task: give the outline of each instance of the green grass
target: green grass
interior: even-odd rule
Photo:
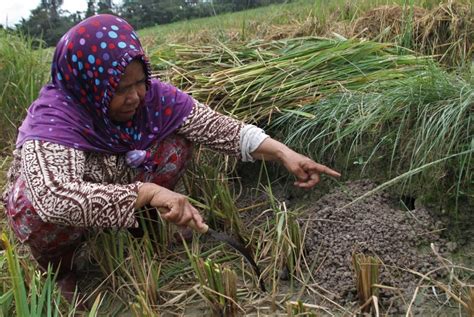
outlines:
[[[26,110],[32,102],[37,96],[41,87],[47,82],[49,74],[49,64],[51,60],[50,50],[33,50],[33,40],[27,37],[12,35],[0,29],[0,124],[2,127],[2,134],[0,137],[0,148],[4,148],[14,141],[16,134],[16,130],[26,114]]]
[[[14,246],[10,243],[10,239],[4,231],[0,238],[0,244],[4,252],[0,253],[0,267],[2,270],[2,275],[6,268],[7,276],[3,281],[3,285],[0,285],[0,316],[27,316],[36,317],[45,316],[49,317],[56,316],[60,316],[60,309],[68,311],[73,315],[75,311],[74,304],[69,305],[62,297],[55,284],[55,275],[50,266],[47,272],[42,273],[31,266],[17,253]]]
[[[458,199],[473,199],[472,182],[473,173],[472,160],[473,153],[472,106],[474,99],[474,89],[473,85],[432,66],[416,76],[398,80],[390,88],[383,91],[351,91],[335,94],[321,100],[303,106],[296,112],[286,111],[274,124],[289,145],[321,158],[345,157],[345,167],[352,165],[358,158],[362,158],[361,173],[368,172],[371,176],[380,178],[385,181],[402,173],[408,173],[406,179],[400,179],[411,195],[428,198],[435,193],[439,194],[436,201],[452,210],[458,209]],[[422,168],[415,177],[409,171]],[[429,164],[441,160],[435,165]],[[452,159],[442,160],[448,157]]]

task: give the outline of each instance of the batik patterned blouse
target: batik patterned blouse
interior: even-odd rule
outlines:
[[[21,149],[14,150],[13,162],[9,171],[7,185],[4,195],[4,202],[18,177],[24,177],[29,185],[27,194],[35,209],[39,210],[43,221],[65,225],[85,227],[136,227],[134,208],[141,182],[133,182],[136,171],[126,164],[124,155],[112,155],[83,151],[50,142],[31,140],[24,143]],[[267,137],[260,129],[251,129],[251,135],[241,136],[244,127],[250,127],[241,122],[218,113],[207,106],[196,101],[193,110],[176,133],[191,141],[217,151],[241,158],[247,156]],[[253,148],[241,150],[242,138],[254,139]]]

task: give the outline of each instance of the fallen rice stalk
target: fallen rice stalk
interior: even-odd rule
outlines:
[[[372,42],[362,42],[355,40],[334,40],[308,37],[268,43],[252,43],[246,47],[233,47],[233,54],[243,61],[242,65],[235,63],[229,52],[230,48],[217,46],[205,48],[185,48],[176,50],[177,65],[188,80],[190,77],[195,84],[186,88],[196,97],[206,101],[225,112],[238,118],[253,122],[266,122],[273,112],[285,109],[295,109],[300,105],[304,105],[334,93],[342,91],[382,89],[394,84],[394,80],[420,75],[427,62],[410,55],[399,55],[392,45]],[[177,83],[181,82],[182,75],[176,73],[173,79]],[[381,84],[378,88],[372,84],[376,81]]]
[[[289,317],[300,316],[307,316],[314,317],[318,316],[317,311],[323,311],[327,314],[331,316],[335,316],[328,309],[322,306],[304,303],[302,301],[298,300],[299,301],[291,301],[287,302],[287,316]]]

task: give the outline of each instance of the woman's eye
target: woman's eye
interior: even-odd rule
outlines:
[[[126,92],[128,90],[125,88],[117,88],[115,91],[116,94],[122,94]]]

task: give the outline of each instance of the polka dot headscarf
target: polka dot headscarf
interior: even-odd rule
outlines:
[[[52,77],[51,82],[42,89],[37,100],[30,106],[27,117],[20,128],[17,147],[21,146],[27,139],[39,139],[54,142],[82,150],[110,153],[127,153],[131,157],[146,157],[146,150],[152,142],[159,141],[177,129],[192,109],[193,101],[191,97],[172,86],[150,78],[150,65],[135,31],[124,19],[111,15],[103,14],[88,18],[73,27],[61,38],[56,47],[51,70]],[[134,60],[142,61],[147,77],[147,92],[144,105],[140,107],[132,120],[124,123],[114,123],[108,116],[108,109],[121,76],[128,64]],[[136,167],[144,162],[139,160],[132,165]]]

